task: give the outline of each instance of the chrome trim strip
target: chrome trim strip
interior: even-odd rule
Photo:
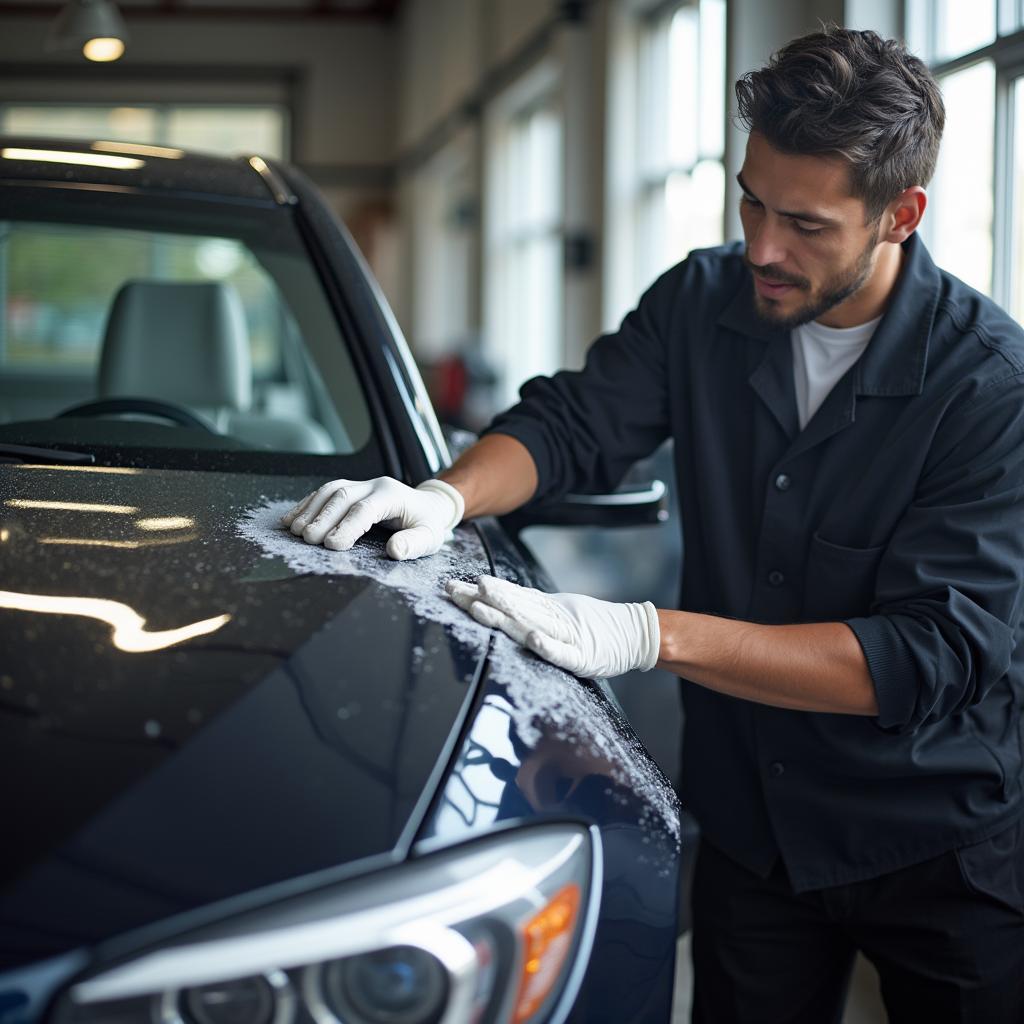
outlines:
[[[585,494],[566,494],[562,501],[569,504],[581,504],[607,506],[625,506],[660,501],[666,493],[666,486],[661,480],[654,481],[646,490],[630,491],[608,494],[589,495]]]
[[[297,198],[290,191],[277,173],[261,157],[254,155],[249,158],[247,162],[261,177],[276,203],[282,206],[293,205],[297,202]]]
[[[548,1018],[546,1024],[563,1024],[572,1009],[590,964],[590,959],[599,920],[604,880],[603,848],[599,826],[591,824],[588,828],[591,841],[590,887],[577,947],[573,954],[573,962],[558,1000]]]

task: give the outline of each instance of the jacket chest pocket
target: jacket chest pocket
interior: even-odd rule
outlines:
[[[887,545],[864,548],[853,548],[833,543],[815,534],[811,539],[804,579],[804,620],[809,621],[829,621],[867,615],[874,597],[877,572]]]

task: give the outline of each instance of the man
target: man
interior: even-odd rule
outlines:
[[[795,41],[737,85],[739,112],[750,133],[740,177],[745,245],[696,252],[654,284],[616,333],[596,340],[583,371],[530,381],[517,404],[443,477],[413,490],[394,481],[332,482],[301,503],[284,521],[309,541],[345,550],[376,521],[396,527],[387,551],[397,559],[431,552],[460,518],[507,512],[534,498],[613,487],[632,462],[673,436],[686,552],[680,611],[603,602],[579,595],[544,595],[489,578],[451,585],[452,598],[476,617],[579,675],[611,675],[656,665],[681,675],[686,719],[681,797],[703,828],[694,884],[695,1021],[838,1022],[855,950],[861,949],[878,968],[891,1021],[1024,1022],[1023,647],[1019,644],[1024,566],[1024,332],[991,302],[935,267],[917,236],[943,127],[942,97],[925,67],[898,44],[869,33],[831,29]]]

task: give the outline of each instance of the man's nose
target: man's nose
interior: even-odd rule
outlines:
[[[785,264],[788,252],[784,244],[781,233],[781,225],[769,215],[761,217],[747,241],[748,257],[751,263],[761,267],[775,264]]]

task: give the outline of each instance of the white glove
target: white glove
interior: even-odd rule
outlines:
[[[451,599],[482,624],[502,631],[543,658],[577,675],[587,677],[614,677],[634,669],[649,670],[657,664],[660,647],[660,630],[656,610],[652,603],[612,603],[577,594],[548,594],[490,576],[481,576],[475,585],[453,580],[446,585]]]
[[[281,524],[310,543],[323,545],[332,550],[348,550],[377,522],[396,531],[386,545],[387,555],[396,560],[412,559],[437,552],[452,535],[452,531],[464,516],[464,501],[458,490],[441,480],[427,480],[414,489],[388,476],[367,481],[333,480],[309,495],[282,517]]]

